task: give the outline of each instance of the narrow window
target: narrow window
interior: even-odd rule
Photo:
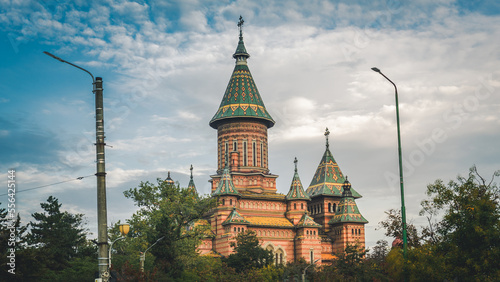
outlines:
[[[220,146],[220,164],[219,168],[222,169],[224,166],[224,162],[223,164],[224,160],[223,153],[223,147],[221,143]]]
[[[303,204],[302,202],[301,204],[301,210],[303,210],[304,209]]]
[[[261,141],[260,144],[260,166],[263,167],[264,167],[264,143],[263,145]]]
[[[313,249],[310,249],[310,263],[313,264],[314,260],[314,253]]]
[[[247,166],[247,142],[245,141],[243,141],[243,166]]]
[[[222,204],[224,207],[225,203],[225,199],[222,199]]]
[[[294,205],[294,208],[296,211],[297,207],[296,202]]]
[[[237,140],[234,140],[233,143],[233,151],[237,151]]]
[[[333,207],[333,212],[336,212],[336,205],[334,202]]]
[[[257,157],[256,150],[256,144],[257,143],[253,142],[252,147],[252,159],[254,168],[256,165],[257,167],[257,162],[256,155]]]
[[[232,199],[230,199],[230,205],[232,205]]]
[[[331,210],[332,206],[331,203],[328,203],[328,211],[331,212],[332,212],[332,208]]]
[[[234,227],[234,232],[236,232],[236,227]]]
[[[352,235],[354,235],[354,229],[350,230],[352,231]]]

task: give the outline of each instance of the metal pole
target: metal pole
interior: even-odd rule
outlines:
[[[305,268],[303,271],[302,275],[301,279],[302,277],[302,282],[305,282],[306,271],[307,269],[308,268],[313,265],[321,259],[318,259],[316,260]]]
[[[159,242],[161,240],[165,238],[165,236],[164,236],[160,238],[154,243],[149,247],[142,253],[141,252],[140,261],[141,266],[140,269],[141,267],[141,272],[144,272],[144,264],[146,256],[146,252]]]
[[[107,226],[107,214],[106,191],[105,153],[105,146],[103,104],[103,82],[101,77],[96,77],[94,84],[96,115],[96,157],[97,161],[96,165],[97,171],[96,175],[97,177],[97,198],[98,220],[98,248],[99,246],[98,260],[100,277],[105,281],[109,280],[108,249]]]
[[[406,218],[406,214],[404,196],[403,168],[402,165],[402,153],[401,144],[400,127],[399,112],[398,97],[398,93],[397,88],[394,82],[393,82],[381,72],[378,68],[374,67],[372,70],[379,73],[393,85],[395,89],[395,95],[396,113],[397,125],[398,145],[399,163],[400,181],[401,203],[402,226],[403,232],[403,247],[404,265],[405,281],[406,279],[406,272],[407,250],[407,233]]]
[[[109,249],[109,266],[110,270],[112,266],[112,248],[114,243],[119,240],[127,238],[125,237],[121,237],[119,238],[118,238],[111,243]]]
[[[95,95],[96,119],[96,149],[97,171],[96,175],[97,179],[97,199],[98,221],[98,236],[97,240],[98,248],[98,261],[99,277],[104,281],[108,281],[109,277],[109,265],[107,233],[107,217],[106,194],[106,182],[104,140],[104,126],[103,103],[103,82],[101,77],[94,78],[94,76],[88,70],[62,59],[48,52],[44,51],[43,53],[59,61],[70,65],[86,72],[92,77],[93,85],[93,92]]]
[[[397,88],[394,82],[393,82],[387,77],[377,68],[373,67],[372,70],[379,73],[393,85],[395,89],[395,95],[396,113],[397,125],[398,145],[399,163],[400,181],[401,203],[402,222],[403,234],[403,253],[406,261],[407,255],[407,235],[406,216],[404,196],[403,168],[402,165],[402,156],[400,126],[399,114],[398,93]]]

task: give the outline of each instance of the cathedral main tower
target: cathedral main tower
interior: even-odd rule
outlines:
[[[229,166],[233,179],[234,186],[241,192],[245,191],[257,193],[269,192],[276,193],[276,175],[269,174],[268,157],[268,140],[267,129],[276,124],[266,109],[247,64],[247,60],[250,56],[247,52],[244,44],[242,31],[243,21],[241,17],[238,24],[239,30],[239,41],[234,56],[236,64],[220,105],[216,113],[209,123],[212,128],[217,129],[218,134],[217,143],[217,169],[217,174],[212,176],[212,193],[216,189],[225,165]]]

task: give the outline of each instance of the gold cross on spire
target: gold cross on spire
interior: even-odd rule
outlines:
[[[193,178],[193,168],[192,163],[190,167],[191,176],[190,176],[192,180]]]
[[[296,157],[295,157],[294,161],[295,167],[295,172],[297,172],[297,165],[298,161]]]
[[[326,146],[328,149],[329,145],[328,137],[330,133],[327,127],[324,134],[326,138]]]

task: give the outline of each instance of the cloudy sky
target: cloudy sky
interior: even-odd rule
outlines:
[[[426,198],[426,185],[440,178],[447,181],[467,173],[474,163],[486,178],[500,167],[500,4],[496,1],[395,1],[195,1],[75,1],[71,4],[61,1],[2,0],[0,4],[0,166],[6,177],[9,167],[17,170],[17,208],[25,222],[32,219],[30,214],[41,209],[38,204],[54,194],[63,204],[63,209],[86,215],[91,233],[96,232],[95,125],[91,77],[86,73],[43,54],[47,51],[87,69],[104,80],[108,210],[108,223],[128,219],[135,209],[132,202],[124,198],[123,191],[136,186],[142,181],[164,178],[170,170],[173,178],[187,187],[190,165],[194,165],[194,179],[200,194],[209,193],[209,176],[216,171],[216,131],[207,125],[220,103],[234,66],[233,54],[238,40],[237,20],[241,14],[244,19],[244,41],[250,56],[249,67],[266,106],[277,124],[269,130],[270,171],[278,176],[278,192],[287,193],[292,179],[295,156],[299,161],[298,168],[303,185],[307,188],[325,149],[324,130],[330,128],[330,150],[356,190],[364,196],[356,202],[368,221],[366,238],[368,247],[383,237],[383,231],[376,229],[386,210],[400,207],[394,89],[390,83],[369,68],[376,66],[398,85],[399,95],[407,211],[408,220],[423,226],[427,220],[418,216],[420,201]],[[0,201],[5,208],[7,196],[2,194]]]

